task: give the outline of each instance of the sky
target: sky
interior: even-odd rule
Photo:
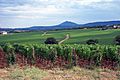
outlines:
[[[104,21],[119,20],[120,20],[120,0],[0,0],[0,28],[19,28],[35,26],[42,25],[40,26],[46,25],[44,26],[50,25],[54,25],[59,24],[65,21],[71,21],[80,24],[82,24],[90,22]]]

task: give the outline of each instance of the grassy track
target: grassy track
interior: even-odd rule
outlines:
[[[6,35],[0,35],[0,43],[8,42],[13,43],[44,43],[45,39],[48,37],[54,37],[59,41],[63,39],[66,34],[70,34],[70,39],[64,42],[64,44],[69,44],[78,43],[85,44],[85,41],[89,39],[97,39],[99,40],[99,44],[114,44],[114,37],[120,34],[120,29],[103,30],[94,29],[86,29],[82,30],[65,30],[53,31],[49,31],[46,33],[51,35],[46,35],[42,36],[43,32],[44,33],[43,31],[39,32],[29,32],[21,33],[17,33]]]
[[[72,69],[64,69],[56,68],[49,70],[45,69],[47,70],[42,70],[35,67],[31,67],[31,69],[29,66],[22,68],[21,69],[18,65],[17,67],[15,66],[11,66],[10,68],[0,69],[0,80],[120,80],[119,73],[119,71],[113,71],[105,69],[100,69],[90,70],[77,67],[73,67]]]

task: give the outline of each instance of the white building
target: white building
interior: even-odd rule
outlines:
[[[115,29],[120,28],[120,26],[114,25],[113,28]]]
[[[5,31],[0,31],[0,34],[5,35],[9,34]]]

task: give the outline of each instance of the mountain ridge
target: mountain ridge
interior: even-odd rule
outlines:
[[[51,26],[34,26],[30,28],[34,29],[33,28],[35,29],[36,27],[36,29],[41,28],[43,30],[47,30],[52,29],[50,30],[58,29],[64,29],[77,28],[91,27],[102,26],[106,26],[110,25],[108,26],[120,24],[120,21],[118,20],[116,21],[104,21],[98,22],[94,22],[83,24],[78,24],[70,21],[66,21],[57,25]],[[53,28],[54,28],[55,29],[53,29]]]
[[[85,24],[83,25],[86,26],[104,26],[111,25],[115,25],[120,24],[120,21],[118,20],[114,21],[105,21],[97,22],[93,22]]]
[[[78,24],[70,21],[66,21],[57,25],[49,26],[34,26],[26,28],[17,28],[11,30],[50,30],[61,29],[65,29],[78,28],[92,27],[101,26],[107,26],[118,25],[119,24],[120,26],[120,20],[115,20],[117,21],[104,21],[98,22],[94,22],[83,24]],[[0,28],[0,30],[5,30],[5,28]],[[10,28],[8,29],[7,27],[7,30],[12,29]]]

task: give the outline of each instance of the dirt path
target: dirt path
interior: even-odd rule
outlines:
[[[62,44],[62,43],[70,38],[70,35],[68,34],[66,34],[65,38],[58,43],[61,44]]]
[[[46,32],[45,32],[41,35],[44,36],[48,33]]]
[[[47,34],[49,33],[45,32],[40,36],[52,35],[53,34]]]
[[[101,70],[97,69],[99,70],[90,70],[77,67],[72,68],[74,69],[63,69],[57,68],[49,70],[45,70],[45,71],[47,74],[48,75],[43,75],[43,71],[42,71],[38,74],[42,74],[40,76],[44,76],[40,79],[37,78],[38,76],[34,75],[39,73],[35,72],[34,71],[34,70],[37,71],[35,70],[37,69],[32,69],[33,73],[29,74],[25,74],[28,76],[23,76],[22,74],[24,70],[16,68],[15,70],[14,68],[8,69],[0,69],[0,80],[120,80],[120,73],[117,71],[103,70],[99,69]],[[34,78],[33,77],[36,78],[37,79],[32,79]],[[26,72],[29,73],[28,71]],[[30,69],[26,69],[28,70]],[[32,77],[30,76],[34,76]]]
[[[117,76],[120,75],[118,72],[112,71],[100,71],[100,72],[93,70],[88,70],[77,68],[75,68],[71,70],[51,70],[46,72],[50,72],[48,73],[50,74],[41,80],[120,80],[120,78]]]
[[[8,71],[4,69],[0,69],[0,78],[3,78],[8,76]]]

